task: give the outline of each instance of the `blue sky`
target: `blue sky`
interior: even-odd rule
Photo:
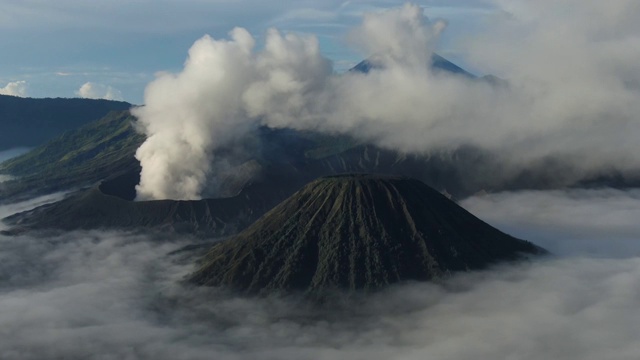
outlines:
[[[12,92],[31,97],[74,97],[78,96],[101,97],[108,95],[135,103],[141,103],[145,86],[158,71],[177,71],[181,69],[188,50],[195,40],[206,34],[223,39],[234,26],[246,27],[259,40],[270,26],[285,31],[315,34],[319,39],[324,55],[334,61],[334,67],[339,73],[367,55],[352,51],[345,38],[350,28],[359,23],[363,12],[380,10],[401,5],[402,1],[387,1],[285,0],[269,2],[250,0],[33,0],[0,0],[0,92]],[[479,27],[494,12],[490,4],[480,0],[418,1],[429,18],[443,18],[450,22],[441,42],[439,52],[473,71],[479,71],[465,61],[464,54],[456,47],[459,40]]]

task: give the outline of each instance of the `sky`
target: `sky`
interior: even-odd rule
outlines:
[[[341,72],[349,68],[368,55],[354,50],[347,41],[348,30],[359,23],[364,12],[376,11],[401,5],[401,1],[376,0],[370,1],[322,1],[312,0],[267,2],[252,0],[93,0],[0,0],[0,94],[36,97],[96,97],[128,101],[141,105],[145,88],[157,72],[175,72],[181,69],[186,57],[186,52],[196,40],[207,34],[217,39],[227,38],[230,31],[237,26],[247,28],[256,38],[259,46],[269,28],[275,27],[282,31],[317,35],[324,56],[332,60],[335,71]],[[498,12],[493,4],[480,0],[423,0],[415,2],[425,9],[425,15],[432,19],[443,18],[450,24],[437,49],[440,53],[474,71],[480,70],[465,61],[464,52],[457,48],[460,40]]]

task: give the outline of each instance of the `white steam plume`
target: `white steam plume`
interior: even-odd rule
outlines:
[[[565,16],[553,15],[555,3],[545,1],[545,7],[517,1],[521,6],[510,7],[529,17],[498,19],[483,36],[485,40],[469,47],[471,58],[484,66],[499,64],[498,75],[508,78],[509,85],[497,86],[488,82],[431,70],[429,63],[440,34],[446,26],[443,22],[429,22],[416,4],[366,16],[361,26],[351,33],[350,39],[383,67],[368,74],[351,73],[339,75],[331,73],[329,61],[321,56],[316,38],[281,34],[274,30],[268,32],[265,49],[257,53],[253,51],[254,40],[245,30],[235,29],[229,41],[202,38],[194,44],[181,74],[164,74],[149,85],[145,94],[146,106],[136,111],[148,138],[136,155],[142,164],[142,179],[138,189],[139,198],[171,198],[196,199],[215,174],[211,167],[219,148],[242,137],[258,125],[347,134],[379,145],[413,153],[471,144],[492,152],[510,167],[523,166],[550,156],[561,157],[580,170],[589,172],[604,168],[637,169],[640,165],[636,144],[640,134],[637,115],[640,111],[639,45],[640,28],[626,19],[630,13],[640,16],[639,7],[628,1],[615,2],[616,11],[607,11],[607,26],[600,28],[588,25],[595,11],[608,5],[593,0],[574,4],[585,9]]]
[[[236,134],[244,133],[250,124],[241,106],[241,96],[252,76],[254,70],[250,64],[254,40],[246,30],[237,28],[232,32],[230,41],[217,41],[206,35],[191,47],[183,72],[179,74],[162,74],[148,86],[145,92],[145,106],[134,110],[148,138],[137,151],[136,156],[143,165],[140,184],[137,188],[139,198],[164,198],[197,199],[209,175],[213,150],[222,145]]]
[[[322,80],[327,79],[331,70],[329,62],[320,56],[316,39],[281,34],[272,29],[268,34],[265,49],[259,56],[253,55],[254,40],[246,30],[238,28],[231,32],[231,41],[215,40],[208,36],[203,37],[192,46],[183,72],[179,74],[162,74],[146,88],[145,106],[134,110],[134,114],[138,116],[148,138],[135,154],[143,166],[140,184],[137,188],[139,198],[165,198],[198,199],[210,174],[215,150],[244,135],[255,126],[257,120],[251,107],[246,106],[243,100],[248,98],[258,109],[263,104],[278,102],[286,104],[282,117],[288,123],[292,112],[304,112],[310,105],[307,91],[322,87]]]

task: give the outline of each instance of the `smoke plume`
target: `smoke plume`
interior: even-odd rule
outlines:
[[[491,152],[507,167],[518,168],[551,157],[562,159],[584,174],[614,167],[622,171],[639,168],[636,140],[640,135],[637,116],[640,111],[639,58],[640,28],[631,19],[640,16],[638,6],[629,1],[617,1],[613,6],[594,0],[573,2],[580,11],[568,12],[566,6],[549,1],[542,5],[521,1],[497,4],[508,16],[496,16],[486,30],[466,46],[470,60],[508,80],[506,85],[431,70],[429,62],[446,23],[429,21],[418,6],[409,4],[397,9],[364,15],[362,24],[349,34],[350,41],[382,68],[367,74],[356,73],[334,74],[329,61],[321,55],[316,37],[268,31],[263,49],[256,51],[254,38],[244,29],[234,29],[229,40],[217,40],[206,35],[192,46],[182,73],[161,75],[147,87],[144,106],[135,111],[148,138],[136,154],[143,167],[138,198],[165,198],[198,199],[208,182],[215,182],[217,151],[261,125],[344,134],[388,148],[417,153],[469,145]],[[606,14],[606,22],[591,26],[594,14]]]

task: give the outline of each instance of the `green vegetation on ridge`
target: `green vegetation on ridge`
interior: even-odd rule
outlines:
[[[0,165],[0,174],[8,174],[20,178],[14,181],[5,182],[0,190],[0,196],[7,197],[19,193],[31,191],[46,192],[55,191],[71,187],[86,185],[103,179],[106,174],[113,175],[127,171],[139,166],[133,155],[145,137],[136,132],[133,125],[135,118],[127,111],[113,111],[100,120],[93,122],[75,130],[67,132],[55,139],[21,156],[8,160]]]

